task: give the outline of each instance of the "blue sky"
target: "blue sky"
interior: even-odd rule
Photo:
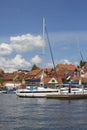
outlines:
[[[79,48],[85,61],[87,61],[87,0],[0,0],[0,57],[1,61],[0,64],[0,68],[7,72],[16,71],[14,70],[21,69],[27,69],[27,70],[31,69],[31,68],[33,64],[37,64],[38,66],[42,66],[42,47],[44,43],[43,44],[42,35],[42,20],[44,16],[46,19],[46,25],[48,32],[54,58],[55,64],[62,63],[67,63],[78,64],[81,59],[81,57],[79,52]],[[52,63],[50,54],[48,46],[48,43],[46,43],[45,50],[44,65],[47,67],[52,67]]]

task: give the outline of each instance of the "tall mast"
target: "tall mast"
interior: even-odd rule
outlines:
[[[44,86],[44,44],[42,47],[42,54],[43,64],[42,62],[43,66],[43,70],[42,74],[41,81],[42,86]],[[43,39],[43,43],[45,40],[45,18],[43,16],[43,37],[42,35]]]
[[[45,41],[45,18],[43,16],[43,42],[46,42]],[[42,50],[43,62],[43,71],[44,69],[44,62],[45,50],[45,45],[42,46]],[[43,44],[44,44],[45,43],[43,43]]]

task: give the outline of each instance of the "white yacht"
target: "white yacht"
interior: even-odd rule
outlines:
[[[58,92],[58,90],[56,89],[54,89],[46,87],[35,87],[30,86],[30,87],[25,88],[27,89],[20,89],[16,91],[16,95],[19,97],[33,98],[37,98],[42,97],[40,98],[45,97],[47,96],[45,95],[53,94],[57,94]]]
[[[41,82],[40,80],[41,87],[37,86],[37,87],[32,86],[28,87],[25,89],[20,89],[16,91],[16,95],[20,97],[46,97],[46,95],[51,94],[57,94],[58,93],[58,89],[54,89],[46,87],[44,87],[44,68],[43,71],[41,78]],[[45,40],[44,36],[45,26],[46,28],[45,20],[43,17],[43,40]],[[43,56],[43,60],[44,58],[44,47],[42,48],[43,52],[42,50],[43,54],[42,53]]]

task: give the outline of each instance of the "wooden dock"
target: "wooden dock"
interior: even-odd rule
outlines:
[[[53,94],[55,95],[51,94],[49,95],[47,95],[46,98],[50,99],[54,99],[67,100],[80,99],[87,99],[87,94]]]

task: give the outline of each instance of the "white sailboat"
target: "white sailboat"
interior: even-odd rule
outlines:
[[[43,72],[41,78],[41,83],[40,81],[41,87],[35,86],[37,87],[33,86],[35,87],[31,86],[30,86],[25,89],[20,89],[16,91],[16,95],[20,97],[32,98],[45,97],[47,96],[45,95],[52,94],[57,94],[58,92],[58,90],[56,89],[45,87],[44,86],[44,66],[43,68]],[[45,18],[43,18],[43,41],[44,39],[45,25]],[[43,49],[43,60],[44,58],[44,47]]]

